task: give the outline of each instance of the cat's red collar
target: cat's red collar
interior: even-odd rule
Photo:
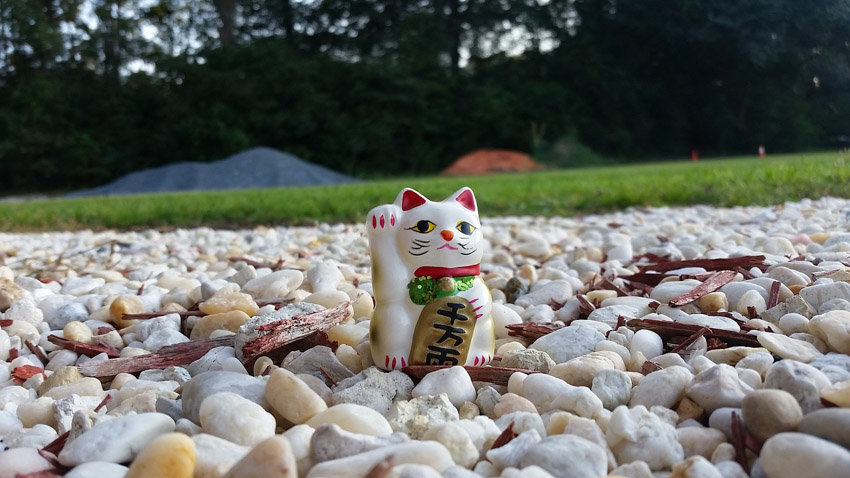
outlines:
[[[453,277],[475,276],[480,274],[480,264],[475,264],[475,265],[447,268],[449,267],[421,266],[413,273],[417,277],[427,276],[432,278]]]

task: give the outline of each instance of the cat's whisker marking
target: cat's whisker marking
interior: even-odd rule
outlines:
[[[426,250],[420,253],[414,253],[413,251],[409,251],[410,254],[414,256],[421,256],[429,252],[430,250],[431,249],[427,250]]]

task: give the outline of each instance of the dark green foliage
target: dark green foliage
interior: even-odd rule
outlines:
[[[318,2],[267,0],[157,0],[141,9],[128,0],[0,0],[0,195],[11,190],[67,190],[104,183],[131,171],[178,161],[213,161],[257,144],[274,147],[360,178],[437,173],[459,156],[479,148],[507,148],[529,152],[546,164],[562,167],[605,163],[605,158],[685,157],[695,148],[703,155],[753,153],[761,143],[772,153],[838,145],[836,138],[850,135],[850,0],[643,0],[422,0],[325,0]]]

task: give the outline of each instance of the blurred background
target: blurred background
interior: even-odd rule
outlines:
[[[0,188],[3,192],[62,191],[103,184],[133,171],[179,162],[212,162],[256,146],[267,146],[358,179],[439,173],[464,154],[483,148],[516,150],[552,167],[579,166],[708,155],[755,154],[761,144],[771,153],[844,147],[850,135],[850,0],[136,0],[0,0]]]

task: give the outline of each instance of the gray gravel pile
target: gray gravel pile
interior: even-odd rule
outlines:
[[[211,190],[321,185],[327,185],[354,182],[353,178],[321,166],[301,160],[289,154],[265,147],[257,147],[239,153],[225,159],[209,163],[191,162],[182,162],[136,172],[124,176],[111,183],[96,188],[72,192],[68,197],[150,193],[174,191]]]

